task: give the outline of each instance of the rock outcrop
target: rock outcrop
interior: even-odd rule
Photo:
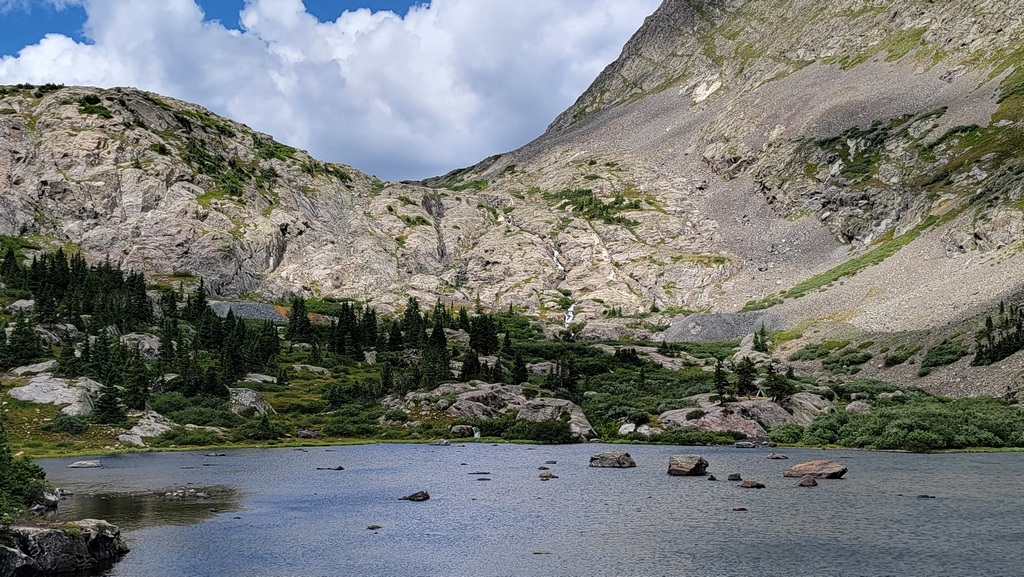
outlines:
[[[260,416],[268,414],[276,414],[276,410],[268,403],[260,393],[248,388],[229,388],[230,398],[229,407],[232,412],[239,413],[250,413],[253,415]]]
[[[581,409],[570,401],[564,399],[548,398],[539,398],[528,401],[522,405],[517,415],[516,419],[538,422],[552,420],[568,420],[572,436],[575,441],[584,442],[597,435]]]
[[[24,386],[12,388],[8,393],[12,397],[21,401],[59,405],[63,405],[61,412],[68,415],[77,416],[87,416],[92,412],[93,402],[96,398],[100,389],[100,384],[86,377],[80,377],[76,379],[67,379],[55,377],[49,373],[43,373],[35,376]]]
[[[48,575],[89,571],[109,565],[129,550],[121,535],[118,527],[101,520],[87,519],[65,523],[58,527],[49,527],[14,525],[10,529],[17,547],[0,546],[0,575]]]
[[[733,409],[726,407],[713,406],[704,409],[703,415],[695,419],[687,419],[693,409],[680,409],[663,412],[657,421],[667,429],[690,428],[710,432],[722,432],[735,431],[743,433],[749,438],[766,436],[768,432],[755,420],[745,417],[739,409]]]

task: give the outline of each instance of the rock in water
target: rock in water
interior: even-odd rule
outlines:
[[[847,467],[838,462],[830,460],[814,460],[800,463],[789,469],[784,472],[784,477],[796,477],[798,478],[810,475],[817,478],[838,479],[848,472]]]
[[[705,459],[697,455],[675,455],[670,457],[669,462],[668,474],[675,476],[702,476],[706,474],[708,463]]]
[[[67,465],[67,468],[101,468],[102,464],[100,460],[80,460]]]
[[[740,485],[741,488],[746,488],[759,489],[766,488],[766,485],[762,483],[754,481],[748,481],[743,481]]]
[[[60,528],[11,526],[10,530],[14,537],[15,547],[0,547],[0,564],[5,571],[13,565],[15,569],[2,575],[46,575],[88,571],[115,560],[130,550],[122,538],[118,527],[102,520],[86,519],[65,523]]]
[[[429,444],[432,446],[450,446],[451,443],[448,440],[444,439],[438,439],[431,441]]]
[[[785,460],[789,457],[783,454],[774,453],[774,452],[769,454],[766,458],[772,460]]]
[[[728,476],[727,480],[730,481],[742,481],[741,475],[738,473],[733,473]]]
[[[797,487],[814,487],[818,485],[816,478],[812,475],[808,475],[801,477],[797,483]]]
[[[425,491],[420,491],[404,497],[401,497],[400,500],[404,500],[420,502],[430,499],[430,495]]]
[[[591,456],[589,464],[590,467],[627,468],[637,467],[635,461],[628,453],[621,451],[607,451]]]

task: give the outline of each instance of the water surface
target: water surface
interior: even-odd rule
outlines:
[[[468,444],[464,446],[370,445],[325,448],[228,450],[222,458],[192,452],[133,454],[102,458],[104,469],[66,469],[72,459],[40,460],[51,482],[77,494],[60,508],[63,517],[102,516],[122,527],[132,552],[103,575],[219,576],[450,575],[520,575],[857,576],[1020,575],[1024,549],[1024,453],[947,454],[925,455],[848,451],[786,450],[789,461],[768,460],[766,450],[594,445],[545,446]],[[106,506],[90,493],[163,490],[176,487],[231,488],[212,500],[195,502],[143,501],[146,506]],[[795,462],[819,458],[839,459],[851,469],[844,479],[800,489],[781,472]],[[670,454],[704,455],[718,481],[666,475]],[[635,469],[589,469],[589,455],[611,448],[626,449],[638,461]],[[743,489],[723,479],[731,472],[767,484],[765,490]],[[432,497],[422,504],[397,499],[422,489]],[[559,479],[539,481],[539,466],[548,466]],[[316,468],[343,465],[343,472]]]

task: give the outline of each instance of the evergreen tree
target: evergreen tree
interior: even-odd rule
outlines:
[[[314,365],[318,365],[322,364],[323,360],[321,350],[319,344],[316,339],[313,339],[311,351],[309,357],[309,362]]]
[[[420,348],[424,341],[424,337],[426,326],[420,311],[418,300],[413,297],[409,297],[406,308],[401,319],[401,327],[406,345],[413,348]]]
[[[478,316],[473,318],[471,323],[470,338],[469,345],[481,355],[485,356],[494,354],[498,351],[499,345],[495,324],[490,314]]]
[[[195,292],[187,298],[185,308],[182,312],[182,316],[187,320],[193,322],[198,321],[209,308],[206,291],[205,280],[201,277],[199,284]]]
[[[478,354],[474,350],[470,349],[466,354],[460,373],[459,380],[463,382],[480,378],[481,374],[481,366]]]
[[[285,338],[293,343],[298,342],[311,343],[313,339],[314,333],[311,321],[309,319],[305,299],[300,296],[294,298],[291,303],[291,312],[289,318],[289,323],[286,331]]]
[[[175,357],[175,341],[178,337],[178,327],[176,318],[171,317],[164,319],[159,338],[159,359],[162,367],[167,368],[172,367]]]
[[[400,325],[393,321],[390,326],[387,342],[387,351],[396,352],[404,350],[404,340]]]
[[[75,347],[75,343],[69,336],[65,336],[62,343],[60,354],[58,358],[58,372],[61,376],[74,378],[85,374],[85,367],[80,357],[76,355]]]
[[[719,398],[719,404],[724,405],[725,399],[728,394],[729,383],[725,373],[723,360],[720,357],[716,362],[714,371],[713,386],[715,391]]]
[[[8,340],[7,347],[8,367],[29,364],[38,360],[43,354],[44,349],[42,340],[35,332],[34,327],[28,315],[20,311],[15,314],[13,329]]]
[[[423,351],[423,386],[430,388],[449,380],[451,376],[449,367],[450,363],[450,355],[448,350],[446,336],[443,328],[438,323],[432,330],[426,346]]]
[[[18,512],[41,500],[45,487],[45,472],[26,457],[14,457],[10,452],[6,430],[3,423],[3,419],[0,419],[0,516]]]
[[[98,398],[94,404],[91,418],[95,423],[116,425],[123,423],[126,419],[126,414],[122,404],[121,394],[115,384],[105,382],[101,384]]]
[[[517,385],[528,382],[529,375],[526,363],[520,353],[516,352],[513,361],[513,367],[510,380],[511,384],[515,384]]]
[[[763,322],[757,332],[755,332],[753,344],[753,350],[758,352],[767,353],[769,352],[769,343],[767,330]]]
[[[131,355],[126,363],[123,375],[124,392],[123,399],[126,408],[130,410],[145,410],[150,394],[150,385],[152,378],[148,364],[142,358],[137,348]]]
[[[756,392],[756,388],[754,382],[757,374],[757,370],[752,360],[748,357],[744,356],[736,365],[734,371],[737,376],[737,388],[739,394],[748,396]]]

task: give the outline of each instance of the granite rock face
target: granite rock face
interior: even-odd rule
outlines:
[[[0,547],[0,569],[10,570],[3,575],[48,575],[88,571],[115,561],[129,550],[121,535],[118,527],[102,520],[87,519],[65,523],[62,528],[55,528],[13,525],[11,531],[17,543],[17,547]]]

